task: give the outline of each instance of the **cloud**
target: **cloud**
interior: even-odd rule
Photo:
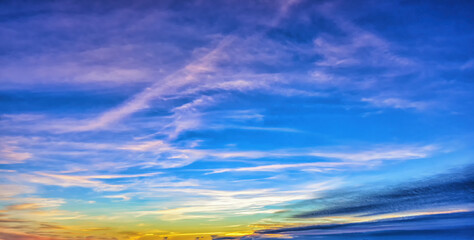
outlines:
[[[322,31],[313,41],[315,51],[321,57],[314,62],[315,67],[310,72],[309,82],[317,84],[318,88],[327,89],[335,89],[341,92],[355,94],[359,96],[362,102],[367,102],[376,107],[393,108],[405,110],[409,109],[422,110],[441,106],[441,102],[434,99],[427,100],[427,95],[431,96],[440,89],[432,87],[433,77],[426,79],[427,75],[439,75],[443,70],[432,66],[431,62],[424,61],[410,53],[413,47],[405,45],[399,38],[387,38],[386,32],[376,30],[360,21],[367,17],[365,12],[344,12],[353,7],[351,5],[342,1],[334,1],[320,4],[316,10],[328,24],[334,25],[332,31]],[[370,12],[375,10],[373,5],[363,2],[360,7]],[[420,100],[420,95],[425,96],[424,100]],[[387,3],[388,7],[394,3]],[[402,80],[404,84],[399,84]]]
[[[210,172],[212,173],[262,171],[277,171],[287,169],[298,169],[302,170],[311,167],[315,170],[316,169],[331,171],[336,169],[341,170],[345,168],[369,166],[376,164],[378,163],[375,161],[390,160],[404,160],[425,158],[437,148],[431,145],[419,147],[389,147],[376,149],[368,151],[352,152],[334,152],[312,151],[306,151],[294,152],[288,151],[272,152],[268,151],[264,152],[255,151],[251,152],[240,152],[216,153],[213,155],[225,158],[234,158],[238,157],[247,158],[261,158],[265,157],[280,158],[284,158],[302,156],[309,156],[323,158],[342,160],[338,162],[314,162],[283,164],[273,164],[249,167],[217,169]]]
[[[146,141],[138,143],[127,145],[125,145],[117,148],[121,149],[135,151],[151,151],[164,150],[168,150],[172,149],[169,144],[161,140],[156,140],[154,141]]]
[[[38,235],[31,234],[18,232],[16,231],[6,231],[6,229],[3,229],[1,230],[6,232],[0,232],[0,238],[5,239],[25,240],[57,240],[58,238],[51,237],[47,237]]]
[[[216,159],[237,159],[241,158],[254,159],[266,158],[275,159],[279,159],[293,157],[313,157],[338,160],[338,162],[312,162],[288,164],[272,164],[252,167],[217,169],[213,170],[212,173],[219,173],[237,171],[271,171],[296,168],[314,167],[324,169],[329,169],[341,167],[362,166],[368,166],[376,164],[380,161],[389,160],[404,160],[426,158],[437,149],[434,145],[416,146],[398,146],[376,147],[372,150],[362,151],[356,152],[344,150],[334,151],[318,151],[306,148],[301,149],[265,151],[248,151],[212,150],[192,148],[176,148],[161,140],[145,141],[119,147],[121,149],[142,152],[150,154],[149,159],[156,159],[157,155],[162,156],[161,160],[146,161],[141,164],[147,166],[158,166],[162,168],[175,168],[182,167],[209,157]],[[143,158],[149,155],[141,155]]]
[[[426,157],[436,149],[436,147],[432,145],[425,145],[427,146],[416,147],[418,146],[394,147],[380,148],[375,150],[356,152],[349,153],[325,152],[312,152],[308,154],[312,156],[330,158],[334,158],[352,161],[363,161],[386,160],[394,160],[399,159],[403,160],[408,159],[417,159]]]
[[[294,128],[274,127],[261,127],[251,126],[231,125],[219,125],[213,128],[214,129],[237,129],[241,130],[260,131],[277,132],[296,133],[300,133],[304,132]]]
[[[321,208],[316,210],[300,213],[294,216],[298,218],[311,218],[332,216],[357,215],[374,215],[412,210],[429,209],[453,206],[462,206],[474,202],[472,195],[472,191],[474,191],[474,181],[473,166],[468,166],[467,168],[451,173],[432,177],[426,180],[412,182],[389,188],[381,189],[374,189],[358,193],[353,192],[330,194],[319,200],[315,198],[315,203],[321,202]]]
[[[150,86],[134,95],[124,102],[99,114],[97,117],[81,116],[77,118],[51,119],[45,119],[46,124],[35,127],[57,133],[80,132],[86,132],[98,130],[118,130],[114,124],[138,112],[152,107],[155,100],[169,97],[178,98],[189,97],[190,93],[199,94],[206,90],[247,91],[258,89],[268,92],[289,96],[306,95],[310,96],[314,95],[313,91],[294,89],[290,85],[282,86],[276,86],[268,83],[276,82],[277,74],[260,73],[247,68],[254,62],[263,62],[267,60],[278,62],[280,53],[274,53],[273,48],[260,53],[255,43],[262,45],[261,41],[274,45],[283,45],[274,41],[266,39],[260,34],[252,35],[248,37],[235,33],[222,35],[213,33],[208,35],[203,33],[206,44],[198,44],[186,47],[186,53],[191,60],[166,59],[167,54],[155,54],[152,58],[145,48],[150,47],[151,43],[147,41],[136,43],[122,43],[116,39],[110,39],[110,43],[105,46],[90,43],[83,48],[77,49],[73,48],[69,55],[56,53],[42,57],[39,61],[33,57],[29,61],[42,64],[23,63],[14,65],[43,65],[41,69],[34,71],[44,84],[56,84],[73,80],[82,83],[83,87],[95,89],[99,86],[98,82],[109,82],[132,83],[136,81],[153,82]],[[106,15],[118,21],[112,21],[106,17],[105,23],[116,27],[117,22],[122,22],[129,27],[121,30],[133,35],[135,28],[148,30],[150,25],[169,26],[173,34],[184,35],[189,38],[188,34],[193,34],[192,39],[198,38],[203,41],[194,30],[189,33],[182,30],[182,26],[176,26],[172,17],[176,13],[164,10],[145,12],[145,16],[132,27],[124,19],[132,19],[141,18],[143,13],[137,14],[133,8],[128,15],[115,9]],[[184,116],[179,117],[179,121],[172,122],[168,126],[176,125],[176,131],[171,133],[172,137],[183,130],[195,127],[190,125],[200,120],[194,119],[195,113],[189,119]],[[282,16],[288,15],[290,7],[298,4],[298,1],[289,1],[277,6],[277,12],[273,18],[280,22]],[[73,16],[68,22],[73,25],[80,25],[84,22],[99,22],[103,19],[87,15],[83,16]],[[181,49],[180,41],[174,41],[170,44],[167,40],[160,43],[159,48]],[[155,66],[171,60],[172,67],[167,66],[163,73],[153,70]],[[10,70],[11,78],[21,78],[20,70]],[[243,67],[244,71],[235,71],[229,66]],[[39,19],[53,25],[58,24],[48,19]],[[156,61],[152,64],[148,63],[149,59]],[[64,29],[61,25],[62,30],[69,32],[69,28]],[[120,38],[114,32],[110,35]],[[146,31],[138,34],[150,34]],[[33,24],[27,20],[26,25]],[[186,54],[180,53],[181,58]],[[52,79],[47,82],[43,79]],[[135,59],[129,61],[123,59]],[[140,64],[146,67],[140,68]],[[39,32],[44,31],[41,27]],[[143,59],[142,55],[148,56]],[[179,113],[175,112],[176,118]]]
[[[164,79],[155,83],[141,92],[132,97],[131,99],[123,104],[104,113],[95,119],[89,120],[84,124],[68,129],[63,129],[64,132],[73,131],[88,131],[105,127],[110,124],[118,121],[138,111],[148,107],[150,102],[155,99],[180,90],[190,84],[195,83],[199,74],[211,72],[214,70],[214,64],[216,63],[223,53],[222,52],[225,47],[232,42],[232,37],[226,37],[219,42],[215,48],[211,50],[203,56],[193,61],[184,67],[171,74]]]
[[[173,113],[172,117],[173,121],[164,128],[172,128],[171,132],[168,134],[171,139],[176,138],[181,132],[201,128],[201,113],[196,109],[208,106],[212,104],[216,101],[217,97],[213,96],[206,96],[204,95],[190,102],[175,108],[171,110]]]
[[[285,164],[279,164],[265,165],[253,167],[232,168],[222,169],[217,169],[210,172],[213,174],[217,173],[234,172],[257,172],[261,171],[266,172],[272,172],[279,171],[287,169],[299,169],[297,170],[306,169],[309,167],[323,169],[327,171],[331,170],[335,167],[343,167],[360,166],[360,163],[348,163],[340,162],[342,163],[334,162],[313,162],[309,163]]]
[[[6,211],[10,211],[27,210],[36,210],[40,208],[41,208],[41,206],[35,203],[25,203],[23,204],[18,204],[10,205],[6,207],[5,208]]]
[[[376,97],[372,98],[362,98],[361,101],[369,103],[377,107],[384,107],[400,109],[409,109],[424,110],[430,106],[430,103],[421,101],[412,101],[404,99],[398,98],[391,98]]]
[[[240,238],[241,240],[248,239],[265,239],[265,234],[287,234],[294,239],[312,239],[317,236],[331,236],[344,237],[348,239],[357,239],[361,238],[368,239],[383,239],[390,236],[396,236],[400,237],[407,236],[421,236],[425,237],[428,235],[446,234],[452,236],[460,236],[460,239],[465,239],[472,231],[472,220],[474,220],[474,216],[473,212],[460,212],[436,214],[426,214],[409,217],[404,217],[354,223],[338,224],[326,224],[274,229],[257,231],[255,238]],[[284,238],[275,238],[279,240]],[[258,237],[261,233],[262,237]],[[381,238],[376,238],[378,236]]]
[[[424,237],[445,234],[439,239],[448,239],[448,237],[457,236],[461,239],[468,239],[472,232],[474,214],[472,210],[474,199],[472,195],[474,188],[474,181],[473,166],[469,165],[462,168],[451,170],[445,173],[432,176],[424,179],[381,188],[372,186],[368,189],[361,188],[346,190],[335,190],[325,191],[316,198],[311,200],[306,200],[294,205],[291,211],[295,220],[305,219],[309,218],[310,221],[300,223],[289,218],[284,222],[277,222],[277,224],[261,225],[254,234],[242,237],[232,238],[241,240],[256,239],[296,239],[300,240],[313,239],[320,236],[349,239],[386,239],[390,237],[400,238],[417,236]],[[297,206],[304,207],[302,212],[295,214],[298,210]],[[309,212],[307,208],[317,208]]]
[[[118,199],[122,199],[123,201],[127,201],[131,199],[131,198],[130,194],[120,194],[118,195],[108,195],[103,197],[105,198]]]
[[[405,66],[413,64],[411,60],[397,56],[390,52],[390,44],[372,33],[362,30],[349,22],[338,19],[335,22],[350,36],[349,43],[343,44],[337,44],[334,38],[327,35],[324,35],[315,39],[314,43],[316,47],[316,51],[324,57],[323,61],[317,62],[317,66],[332,67],[363,66],[376,66],[380,65],[393,67],[394,65]]]
[[[369,189],[333,190],[323,192],[318,198],[299,203],[304,209],[311,208],[317,208],[311,211],[304,210],[300,213],[292,215],[295,220],[310,218],[312,223],[321,222],[317,224],[302,224],[297,221],[292,224],[291,218],[287,219],[288,223],[265,226],[251,235],[233,238],[242,240],[253,239],[285,239],[289,238],[302,240],[313,239],[318,236],[332,236],[336,238],[363,239],[385,239],[389,236],[397,236],[401,238],[407,236],[427,236],[441,233],[448,234],[440,239],[450,236],[459,235],[460,239],[467,239],[472,233],[474,214],[472,210],[474,200],[472,196],[474,189],[474,181],[473,166],[469,165],[464,168],[452,170],[446,173],[432,176],[425,179],[382,188],[373,187]],[[294,207],[291,212],[299,211]]]
[[[387,66],[393,68],[405,67],[410,67],[416,64],[413,59],[403,57],[393,52],[394,47],[392,43],[370,31],[364,29],[356,25],[350,18],[338,13],[339,11],[343,11],[342,2],[325,2],[319,9],[319,13],[327,19],[334,23],[337,28],[346,35],[346,37],[324,34],[314,40],[314,43],[317,48],[318,53],[324,57],[322,61],[318,62],[317,65],[322,66],[334,67],[345,66],[354,66],[354,65],[367,67],[380,66]]]
[[[11,199],[11,201],[16,202],[23,202],[19,205],[23,204],[27,204],[24,206],[30,206],[34,208],[36,207],[45,208],[53,208],[58,207],[66,203],[65,199],[59,198],[51,198],[31,197],[23,197],[19,198],[15,198]]]
[[[0,199],[5,199],[24,194],[36,192],[35,191],[34,187],[22,185],[16,184],[0,184],[0,189],[3,191],[0,191]]]
[[[387,160],[404,160],[426,158],[438,149],[435,145],[415,146],[408,145],[379,147],[375,146],[372,150],[367,150],[351,151],[342,149],[328,150],[315,150],[310,148],[294,149],[281,149],[262,151],[235,151],[224,149],[201,149],[196,146],[190,147],[176,147],[164,140],[146,140],[144,141],[136,141],[123,144],[102,144],[104,149],[114,149],[122,151],[127,154],[128,158],[119,163],[102,161],[100,164],[94,164],[96,169],[106,170],[111,166],[127,168],[134,166],[139,166],[148,168],[153,167],[157,167],[165,169],[170,168],[180,168],[201,160],[211,161],[231,159],[261,159],[265,158],[276,160],[285,158],[308,157],[320,158],[332,160],[336,160],[333,162],[322,161],[312,162],[301,162],[282,164],[281,163],[237,168],[216,169],[211,172],[216,173],[238,171],[268,171],[290,169],[297,169],[311,167],[319,168],[321,170],[337,170],[345,167],[358,166],[373,166]],[[78,147],[82,149],[96,149],[101,150],[100,144],[63,143],[75,148]],[[76,169],[88,169],[85,165],[82,167],[76,164]],[[94,176],[87,176],[90,180]],[[128,159],[134,159],[134,161],[128,161]]]
[[[184,193],[192,193],[196,195],[206,196],[201,200],[192,200],[182,203],[180,207],[166,209],[153,211],[140,211],[135,213],[141,216],[146,215],[159,215],[166,220],[175,220],[201,218],[217,218],[230,213],[240,215],[267,214],[278,212],[280,209],[274,206],[291,201],[307,199],[311,197],[313,193],[308,194],[304,191],[284,191],[273,189],[262,189],[252,190],[230,191],[199,189],[167,189],[168,192],[172,191]],[[327,189],[324,184],[320,184],[318,191]],[[273,208],[267,209],[264,208],[273,206]]]
[[[135,143],[127,144],[117,147],[119,149],[127,150],[139,153],[139,159],[142,160],[133,164],[146,167],[175,168],[186,166],[202,158],[206,155],[205,152],[197,149],[187,148],[180,148],[173,146],[169,143],[162,140],[154,140],[150,141],[143,141]]]
[[[96,179],[112,179],[129,178],[133,178],[153,176],[159,173],[136,174],[130,175],[99,175],[83,176],[73,175],[55,174],[38,172],[35,174],[21,174],[28,182],[40,184],[57,186],[66,187],[70,187],[75,186],[96,189],[94,190],[101,191],[119,191],[123,190],[127,188],[127,186],[123,184],[109,184],[102,181]]]
[[[12,144],[18,144],[15,142],[4,142],[0,144],[0,164],[14,164],[21,163],[28,159],[32,158],[32,154],[27,152],[23,152],[16,146]]]
[[[321,55],[322,59],[315,62],[316,68],[311,72],[312,80],[310,81],[317,83],[321,87],[335,87],[343,91],[358,89],[362,93],[366,93],[379,88],[382,83],[388,84],[389,80],[396,75],[401,75],[413,69],[416,64],[412,59],[406,58],[398,55],[393,52],[391,43],[373,33],[363,29],[337,14],[337,2],[327,2],[319,9],[319,13],[336,26],[344,35],[324,33],[314,39],[315,51]],[[357,71],[348,78],[345,69],[364,69],[372,74],[364,74]],[[380,71],[381,67],[385,71]],[[388,78],[387,79],[387,75],[392,75]]]

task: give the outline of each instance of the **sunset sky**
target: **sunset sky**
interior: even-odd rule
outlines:
[[[474,224],[474,1],[279,0],[255,1],[222,0],[170,1],[165,0],[109,1],[10,1],[0,1],[0,240],[213,240],[406,239],[472,239]]]

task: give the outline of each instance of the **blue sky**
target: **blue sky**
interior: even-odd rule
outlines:
[[[459,232],[459,239],[468,239],[472,232],[472,179],[474,127],[473,122],[474,33],[473,4],[469,1],[320,1],[288,0],[284,1],[93,1],[2,1],[0,5],[0,205],[0,238],[11,239],[285,239],[346,239],[363,237],[386,239],[390,236],[418,239],[434,235],[433,229],[425,226],[431,221],[442,230]],[[380,230],[379,224],[390,226]]]

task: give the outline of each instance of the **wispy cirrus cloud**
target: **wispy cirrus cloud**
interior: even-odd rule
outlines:
[[[282,152],[278,153],[266,152],[248,152],[222,153],[221,156],[228,157],[245,157],[250,158],[275,157],[280,158],[300,156],[309,156],[321,158],[333,159],[340,160],[336,162],[329,162],[325,161],[283,164],[282,163],[248,167],[217,169],[210,173],[239,172],[279,171],[287,169],[310,170],[308,169],[324,171],[342,170],[346,168],[359,167],[377,165],[378,161],[389,160],[404,160],[425,158],[437,148],[431,145],[426,146],[418,147],[400,147],[384,148],[367,151],[355,152],[333,152],[311,151],[301,152],[297,153],[293,152]]]
[[[89,176],[71,175],[59,174],[45,173],[39,172],[35,174],[23,174],[22,176],[28,179],[28,182],[47,185],[66,187],[71,187],[75,186],[96,189],[94,190],[101,191],[119,191],[123,190],[127,188],[127,186],[123,184],[112,184],[106,183],[99,180],[116,179],[134,178],[155,176],[160,173],[133,174],[125,175],[126,174],[117,175],[119,174],[111,175],[95,175]]]
[[[2,138],[3,142],[1,143],[0,144],[0,164],[10,164],[21,163],[28,159],[32,158],[33,156],[31,153],[22,151],[19,148],[17,139],[13,138]]]
[[[172,92],[178,91],[182,88],[191,83],[195,83],[197,75],[209,72],[213,70],[215,62],[221,57],[223,48],[232,41],[230,36],[220,41],[215,48],[203,56],[192,62],[181,69],[169,75],[163,80],[156,83],[137,94],[130,100],[120,106],[106,112],[102,114],[96,119],[91,120],[87,123],[77,127],[68,130],[64,128],[64,131],[88,131],[106,126],[110,123],[115,122],[132,114],[147,107],[152,100],[163,96]]]
[[[133,167],[158,168],[167,169],[184,167],[199,161],[208,161],[248,159],[267,159],[272,160],[266,165],[232,168],[214,169],[211,173],[217,173],[238,171],[266,171],[292,169],[301,169],[310,167],[314,170],[318,169],[322,171],[326,170],[330,171],[353,167],[374,166],[379,165],[382,161],[397,160],[422,159],[436,153],[439,147],[435,145],[379,145],[368,147],[364,150],[352,150],[347,147],[334,147],[327,149],[306,148],[288,149],[276,149],[263,151],[257,150],[242,151],[231,149],[210,149],[200,148],[199,145],[179,146],[170,143],[166,140],[141,140],[130,142],[104,142],[100,143],[88,142],[44,141],[40,138],[36,140],[17,138],[24,145],[29,147],[24,151],[29,151],[40,157],[53,156],[58,153],[74,158],[90,156],[91,161],[82,164],[71,162],[68,167],[69,169],[62,172],[81,171],[91,165],[95,166],[96,170],[105,171],[111,167],[122,170]],[[307,157],[314,158],[313,161],[305,161],[290,163],[275,163],[271,161],[287,158],[298,158]],[[98,157],[104,159],[112,157],[124,159],[120,162],[103,160],[98,164],[92,160]],[[269,131],[281,131],[296,132],[292,129],[273,129]],[[116,151],[121,152],[121,156],[113,155]],[[46,152],[44,148],[49,148]]]
[[[193,101],[172,109],[173,114],[172,117],[174,120],[168,125],[164,128],[171,128],[170,133],[168,134],[170,138],[176,138],[181,132],[194,129],[198,129],[202,128],[201,112],[196,109],[211,105],[215,102],[217,97],[203,96],[199,98],[194,100]]]
[[[176,220],[200,218],[209,218],[209,213],[214,218],[219,218],[228,213],[233,213],[239,215],[269,214],[278,212],[285,208],[285,204],[294,201],[308,199],[316,193],[332,189],[340,183],[336,180],[329,180],[331,181],[322,182],[315,184],[306,185],[297,190],[265,189],[256,189],[229,191],[219,190],[184,188],[174,188],[166,190],[172,192],[190,194],[201,196],[201,198],[193,199],[181,203],[175,208],[151,211],[141,211],[135,213],[142,216],[147,215],[159,215],[166,220]]]
[[[16,196],[29,193],[34,193],[35,191],[36,190],[32,187],[19,184],[15,184],[9,183],[11,184],[0,184],[0,188],[3,190],[0,193],[0,199],[5,200],[5,199],[9,199]]]
[[[368,103],[372,104],[377,107],[382,107],[382,108],[386,107],[400,109],[409,109],[424,110],[430,107],[431,104],[427,102],[419,101],[412,101],[404,99],[396,98],[390,98],[377,97],[373,98],[362,98],[361,100]]]

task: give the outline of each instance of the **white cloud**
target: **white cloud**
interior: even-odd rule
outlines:
[[[175,93],[191,84],[196,83],[199,75],[202,74],[211,72],[215,69],[214,64],[222,57],[224,49],[232,41],[232,37],[227,37],[219,42],[217,46],[205,55],[195,60],[181,69],[171,74],[164,79],[155,83],[141,92],[132,97],[130,100],[117,107],[110,110],[102,114],[98,117],[94,119],[88,120],[85,123],[75,127],[71,127],[67,129],[63,129],[64,132],[88,131],[107,127],[109,124],[114,123],[136,112],[148,107],[150,102],[154,99]]]
[[[284,170],[289,169],[294,169],[305,170],[310,167],[313,171],[317,169],[321,171],[329,171],[336,167],[350,167],[366,165],[367,164],[363,164],[356,162],[312,162],[310,163],[306,163],[284,164],[276,164],[264,165],[253,167],[230,168],[218,169],[214,170],[209,173],[214,173],[237,172],[272,172]]]
[[[35,189],[33,187],[24,185],[14,184],[0,184],[0,190],[1,188],[0,195],[0,200],[3,200],[20,195],[28,193],[34,193],[35,191]]]
[[[430,105],[430,103],[422,101],[411,101],[406,99],[391,97],[374,97],[372,98],[362,98],[361,101],[370,103],[371,104],[377,107],[384,107],[400,109],[410,109],[423,110],[427,109]]]
[[[164,128],[171,128],[171,132],[168,134],[171,139],[176,138],[181,132],[201,128],[202,123],[201,120],[201,114],[198,108],[206,107],[212,104],[216,101],[217,96],[201,96],[193,101],[180,106],[173,109],[172,122]]]
[[[247,215],[260,214],[270,214],[281,210],[282,204],[297,200],[301,200],[313,198],[315,193],[335,188],[340,182],[332,180],[329,181],[301,186],[294,186],[296,190],[262,189],[257,189],[230,191],[202,189],[168,189],[168,191],[173,191],[197,195],[205,196],[204,199],[197,200],[195,199],[178,203],[178,206],[166,209],[150,211],[139,211],[134,213],[141,216],[146,215],[159,215],[164,220],[178,220],[192,218],[201,218],[200,216],[214,215],[219,216],[227,213]]]
[[[2,138],[1,140],[4,142],[0,143],[0,164],[12,164],[21,163],[28,159],[32,158],[34,156],[30,153],[20,149],[17,145],[18,145],[18,140],[10,138]]]
[[[263,152],[255,151],[251,152],[215,153],[215,155],[224,158],[234,158],[236,157],[251,158],[275,157],[280,158],[285,157],[308,156],[333,159],[338,160],[338,162],[312,162],[285,164],[272,164],[249,167],[231,168],[215,169],[209,173],[240,172],[276,171],[288,169],[293,169],[304,170],[311,169],[311,171],[323,171],[342,170],[357,166],[361,167],[374,165],[383,160],[404,160],[425,158],[437,148],[431,145],[426,146],[418,147],[405,146],[407,147],[386,147],[367,151],[353,152],[328,152],[318,151],[286,152]]]
[[[34,174],[20,174],[21,179],[25,179],[26,182],[48,185],[66,187],[72,187],[74,186],[87,188],[91,188],[97,191],[120,191],[126,189],[128,185],[120,184],[109,184],[104,182],[96,179],[107,179],[128,178],[132,178],[150,176],[157,175],[155,174],[147,174],[125,175],[103,175],[83,176],[71,175],[59,174],[43,173],[39,172]]]

